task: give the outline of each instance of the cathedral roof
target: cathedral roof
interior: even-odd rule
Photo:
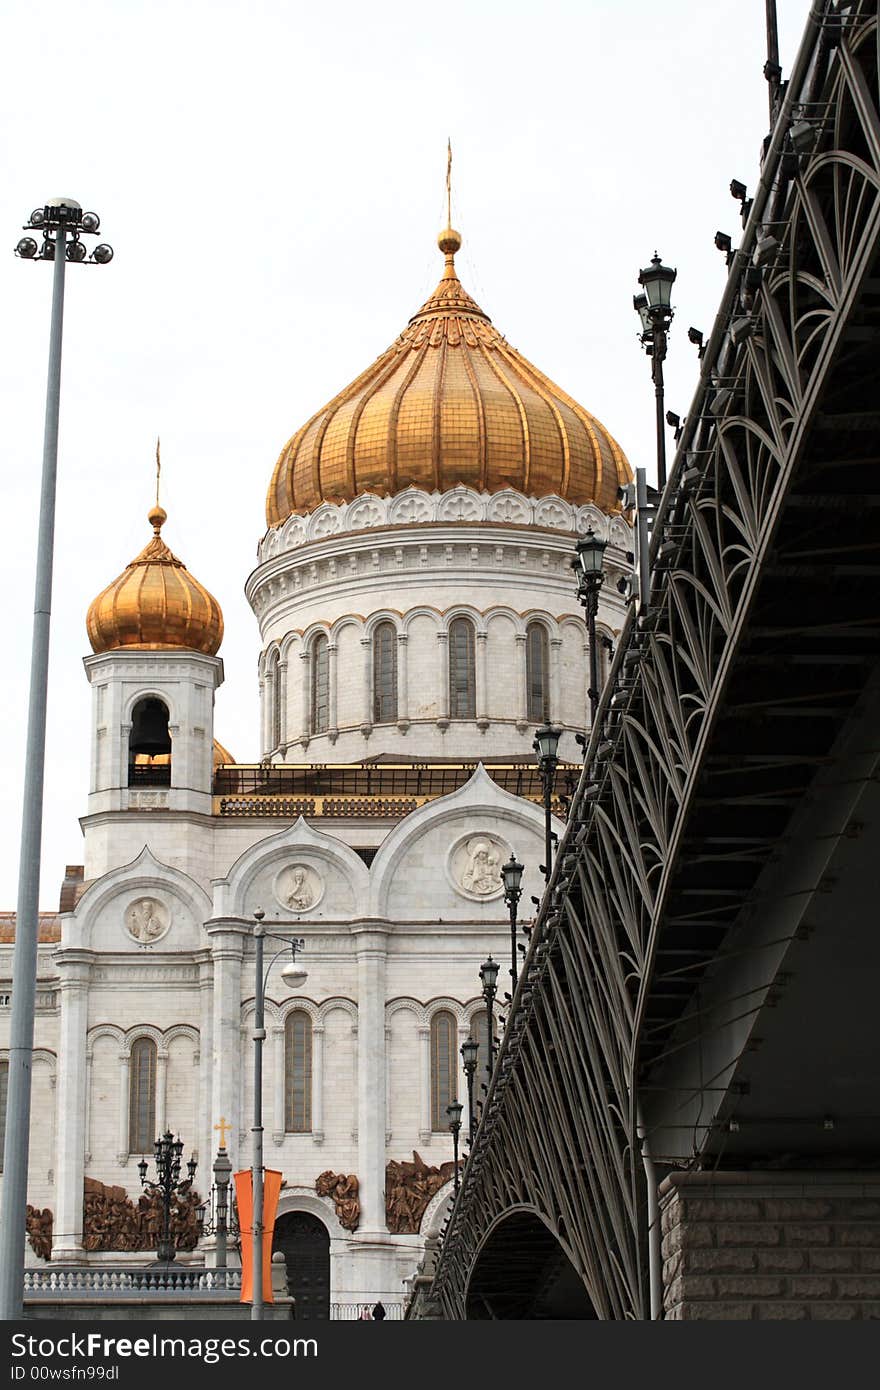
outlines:
[[[465,484],[487,493],[511,487],[528,496],[559,495],[576,505],[593,502],[607,513],[620,511],[617,489],[633,477],[623,452],[604,426],[510,345],[460,283],[454,262],[462,240],[450,227],[437,238],[446,263],[440,283],[395,342],[372,365],[296,432],[283,448],[274,471],[267,498],[267,523],[273,528],[293,513],[309,512],[323,502],[349,501],[365,491],[388,496],[412,485],[432,493]]]
[[[160,532],[168,514],[158,505],[147,515],[154,535],[147,545],[116,579],[94,599],[87,613],[87,629],[93,652],[99,653],[122,648],[157,650],[183,648],[215,655],[221,643],[223,634],[223,616],[218,602],[192,575],[161,539]]]

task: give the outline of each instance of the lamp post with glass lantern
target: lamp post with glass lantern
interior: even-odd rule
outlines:
[[[475,1129],[474,1096],[474,1079],[476,1071],[479,1046],[478,1042],[472,1038],[468,1038],[462,1044],[460,1050],[467,1083],[468,1099],[469,1131],[468,1129],[469,1145],[473,1144]]]
[[[3,1205],[0,1220],[0,1319],[11,1320],[22,1316],[31,1097],[31,1067],[35,1008],[49,651],[65,271],[67,263],[107,264],[113,257],[112,247],[101,243],[90,255],[80,237],[98,233],[101,219],[71,198],[55,198],[33,211],[23,230],[41,234],[41,242],[29,234],[19,239],[14,252],[23,260],[53,262],[53,283],[36,565],[35,595],[22,810],[22,825],[15,938],[12,971],[13,982],[8,1057],[7,1099],[3,1164]]]
[[[487,1085],[492,1076],[494,1057],[494,1018],[493,1011],[494,1001],[497,991],[496,985],[499,967],[490,954],[486,961],[481,965],[479,973],[482,984],[482,993],[486,1004],[487,1022]]]
[[[607,543],[588,528],[585,536],[577,540],[576,547],[576,557],[572,564],[577,576],[579,602],[584,606],[588,635],[590,682],[588,693],[591,715],[591,728],[595,721],[599,698],[598,658],[595,621],[598,610],[599,593],[604,581],[603,561]]]
[[[254,1042],[254,1110],[252,1168],[252,1245],[253,1293],[251,1320],[262,1320],[264,1307],[262,1247],[263,1241],[264,1174],[263,1165],[262,1086],[262,1046],[266,1036],[264,1017],[266,983],[273,964],[288,949],[292,957],[282,968],[280,974],[288,988],[295,989],[302,985],[307,977],[307,971],[296,959],[296,952],[305,948],[303,938],[285,938],[266,931],[262,924],[265,915],[261,907],[254,910],[255,973]],[[283,943],[282,949],[275,953],[264,972],[264,939],[268,938]]]
[[[188,1177],[181,1182],[180,1177],[181,1158],[184,1145],[180,1138],[175,1139],[170,1129],[154,1142],[154,1151],[157,1180],[147,1180],[148,1163],[144,1157],[137,1166],[142,1186],[151,1193],[160,1195],[162,1202],[162,1231],[157,1243],[157,1261],[165,1263],[173,1261],[175,1257],[175,1244],[171,1236],[171,1205],[173,1197],[184,1194],[191,1188],[197,1165],[195,1158],[191,1157],[187,1164]]]
[[[639,315],[642,329],[641,340],[652,360],[652,379],[655,386],[658,488],[662,493],[666,482],[666,465],[663,362],[666,356],[668,331],[674,314],[671,305],[671,290],[678,271],[662,264],[656,251],[649,266],[641,270],[638,279],[645,293],[633,297],[633,304]]]
[[[217,1269],[226,1269],[228,1254],[227,1242],[230,1231],[229,1214],[229,1190],[232,1168],[225,1145],[220,1145],[213,1166],[214,1181],[209,1199],[199,1209],[199,1236],[212,1235],[216,1236],[215,1259]],[[237,1227],[233,1221],[232,1232],[234,1238],[237,1232]]]
[[[509,910],[511,935],[511,998],[515,992],[517,980],[517,946],[516,935],[518,902],[521,896],[521,884],[524,867],[516,858],[512,851],[510,857],[502,867],[501,874],[504,886],[504,898]]]
[[[446,1112],[449,1119],[449,1128],[453,1138],[454,1174],[454,1195],[457,1196],[459,1189],[459,1161],[458,1157],[459,1141],[459,1135],[461,1128],[462,1103],[456,1101],[450,1103],[446,1108]]]
[[[551,812],[552,794],[556,768],[558,763],[557,752],[562,731],[560,727],[545,723],[536,730],[533,748],[538,755],[538,763],[543,785],[545,824],[545,858],[544,871],[545,879],[549,880],[551,869],[552,848],[551,833]]]

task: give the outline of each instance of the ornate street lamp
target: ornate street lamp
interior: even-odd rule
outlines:
[[[148,1163],[144,1157],[137,1166],[142,1185],[148,1192],[160,1195],[162,1200],[162,1232],[157,1244],[157,1261],[166,1263],[175,1260],[175,1243],[171,1236],[170,1224],[172,1199],[189,1191],[192,1185],[197,1165],[195,1158],[191,1157],[187,1164],[188,1177],[180,1182],[181,1157],[184,1145],[180,1138],[175,1139],[170,1129],[154,1142],[155,1163],[157,1176],[156,1180],[147,1180]]]
[[[486,1004],[487,1022],[487,1058],[486,1067],[488,1080],[491,1080],[494,1058],[494,1015],[493,1011],[494,1001],[497,992],[496,985],[499,967],[490,954],[486,961],[481,965],[479,973],[482,984],[482,993]]]
[[[214,1181],[209,1199],[198,1209],[199,1236],[214,1235],[216,1239],[216,1268],[227,1268],[228,1237],[231,1233],[234,1241],[240,1234],[235,1215],[229,1220],[229,1190],[232,1168],[225,1145],[218,1149],[213,1168]]]
[[[261,907],[254,910],[255,925],[253,932],[255,947],[254,1074],[254,1110],[252,1168],[253,1213],[252,1218],[252,1247],[253,1293],[251,1320],[262,1320],[264,1306],[262,1247],[263,1243],[263,1207],[264,1185],[262,1103],[262,1046],[266,1036],[264,1017],[266,983],[273,964],[286,951],[290,951],[292,957],[280,970],[281,977],[290,989],[296,989],[304,983],[308,972],[296,959],[296,952],[305,948],[304,938],[286,938],[267,932],[262,925],[265,915]],[[276,953],[263,972],[264,939],[268,938],[283,943],[283,948]]]
[[[562,731],[560,727],[546,723],[536,730],[533,748],[538,755],[538,764],[543,786],[545,821],[545,854],[544,875],[546,880],[550,879],[552,854],[551,831],[551,802],[556,769],[558,763],[557,752]]]
[[[517,978],[517,946],[516,935],[518,903],[521,895],[521,884],[524,867],[516,858],[512,851],[510,857],[502,866],[501,873],[504,886],[504,898],[510,912],[511,942],[511,999],[516,988]]]
[[[576,572],[578,587],[578,600],[584,606],[588,635],[590,674],[590,686],[588,692],[591,715],[591,728],[595,721],[599,698],[598,658],[595,621],[598,610],[599,593],[604,581],[603,563],[607,542],[596,535],[590,527],[585,535],[576,542],[576,559],[571,563]]]
[[[469,1038],[461,1046],[460,1050],[467,1083],[468,1097],[469,1135],[469,1145],[473,1144],[475,1129],[474,1092],[474,1079],[476,1071],[479,1046],[476,1040]]]
[[[22,259],[54,263],[40,504],[37,543],[34,617],[22,809],[19,878],[12,976],[15,983],[12,996],[9,1042],[8,1080],[3,1168],[3,1204],[0,1222],[0,1320],[21,1318],[23,1309],[24,1259],[31,1097],[31,1064],[34,1029],[49,649],[65,269],[69,263],[106,264],[113,256],[112,248],[102,244],[89,257],[80,237],[97,233],[101,221],[72,198],[55,198],[33,211],[23,230],[40,234],[39,244],[33,235],[21,237],[14,251]]]
[[[634,297],[633,304],[640,317],[641,327],[640,339],[652,361],[652,379],[655,385],[658,489],[662,492],[666,482],[666,467],[663,364],[667,350],[667,336],[674,314],[671,304],[671,290],[678,271],[662,264],[656,252],[649,265],[640,271],[638,279],[644,290],[643,294]]]
[[[449,1104],[446,1108],[446,1112],[449,1117],[449,1128],[453,1138],[454,1170],[454,1196],[457,1196],[459,1189],[459,1162],[458,1158],[459,1142],[459,1135],[461,1128],[461,1118],[463,1107],[460,1102],[456,1101]]]

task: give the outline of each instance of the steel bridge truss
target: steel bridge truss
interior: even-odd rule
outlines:
[[[816,483],[821,499],[834,499],[847,526],[809,522],[811,477],[874,462],[879,420],[866,405],[877,386],[877,329],[880,322],[880,137],[877,3],[816,5],[765,151],[761,177],[701,369],[701,378],[653,529],[649,606],[628,617],[596,720],[554,872],[537,917],[476,1136],[437,1264],[432,1291],[447,1318],[466,1317],[468,1283],[493,1231],[514,1212],[534,1212],[554,1235],[581,1278],[599,1318],[640,1319],[648,1316],[648,1239],[640,1134],[643,1099],[676,1046],[683,1014],[699,1029],[692,989],[709,961],[729,946],[728,930],[764,866],[769,848],[828,752],[831,738],[866,682],[864,636],[876,636],[877,612],[859,604],[861,578],[878,572],[876,537],[859,525],[861,474],[850,497]],[[827,740],[809,740],[804,752],[761,737],[724,761],[718,736],[745,654],[772,678],[760,685],[761,720],[773,730],[773,644],[795,633],[794,661],[809,663],[809,678],[785,706],[819,720],[830,713]],[[820,609],[812,621],[794,605],[762,648],[757,596],[769,573],[812,576],[815,561],[851,578],[850,610],[841,626]],[[711,807],[729,810],[727,822],[706,811],[706,773],[712,772]],[[729,1001],[728,1020],[755,1007],[749,996]],[[807,528],[785,532],[784,517],[808,517]],[[821,638],[837,633],[831,657],[822,655]],[[724,1091],[730,1068],[705,1086]]]

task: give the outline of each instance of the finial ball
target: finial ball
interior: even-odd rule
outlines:
[[[167,518],[167,513],[162,507],[157,505],[148,513],[148,520],[153,527],[157,535]]]
[[[450,227],[441,232],[438,237],[438,244],[440,251],[447,255],[454,255],[460,248],[462,241],[460,233]]]

